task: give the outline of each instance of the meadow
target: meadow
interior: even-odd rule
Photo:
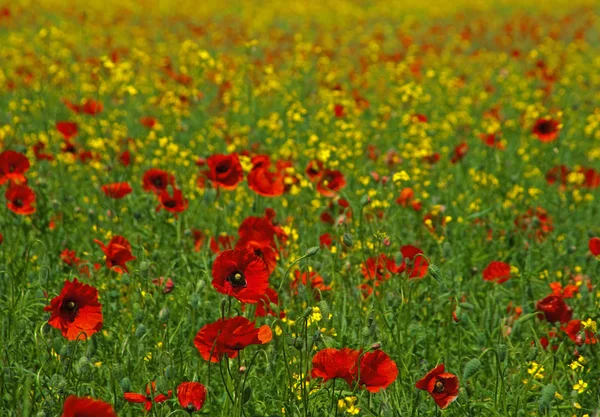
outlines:
[[[600,353],[598,341],[600,246],[600,7],[592,1],[479,0],[447,2],[324,0],[317,2],[254,2],[17,0],[0,3],[0,302],[0,415],[26,417],[231,416],[235,417],[600,416]]]

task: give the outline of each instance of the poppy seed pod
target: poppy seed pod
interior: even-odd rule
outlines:
[[[342,240],[345,246],[350,247],[354,246],[353,245],[353,238],[351,234],[347,232],[345,233],[344,234]]]
[[[319,252],[319,246],[315,246],[306,250],[305,255],[307,257],[311,257],[315,255]]]

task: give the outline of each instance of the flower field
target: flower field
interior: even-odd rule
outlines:
[[[600,6],[592,1],[462,0],[451,2],[324,0],[317,2],[254,2],[17,0],[0,4],[0,294],[0,415],[22,417],[209,416],[239,417],[600,416],[600,205]]]

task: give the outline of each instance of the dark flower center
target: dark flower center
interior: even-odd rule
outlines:
[[[11,173],[15,171],[16,170],[16,166],[12,164],[10,164],[8,169],[9,171],[9,173]]]
[[[22,200],[21,199],[17,199],[13,201],[13,205],[19,208],[23,207],[23,205],[24,205]]]
[[[175,208],[177,205],[177,201],[173,199],[171,199],[164,202],[163,205],[168,208]]]
[[[74,321],[77,316],[79,308],[79,307],[76,301],[72,300],[64,300],[60,308],[61,312],[66,316],[69,321]]]
[[[541,123],[540,122],[539,128],[538,128],[541,133],[546,134],[552,133],[555,131],[553,123],[550,121],[545,121]]]
[[[229,169],[229,164],[225,163],[226,164],[221,164],[216,167],[216,172],[219,173],[226,173]]]
[[[187,411],[191,413],[192,412],[196,410],[196,408],[192,403],[188,403],[187,407],[186,408]]]
[[[237,288],[243,288],[247,286],[247,283],[245,277],[242,272],[237,271],[233,271],[226,279],[226,281],[230,283],[232,287]]]
[[[445,385],[443,381],[439,380],[437,380],[434,387],[433,392],[438,394],[444,392]]]
[[[161,188],[163,187],[163,182],[162,177],[158,176],[157,176],[152,179],[152,182],[156,187]]]

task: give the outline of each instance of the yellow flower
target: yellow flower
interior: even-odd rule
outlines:
[[[579,380],[576,384],[573,385],[573,389],[577,391],[577,392],[581,394],[582,393],[585,391],[588,385],[587,383],[580,379]]]
[[[392,179],[394,183],[397,183],[410,180],[410,176],[405,172],[407,171],[402,170],[402,171],[394,173]]]
[[[584,329],[587,329],[595,333],[597,332],[597,326],[595,321],[594,321],[590,318],[589,318],[586,320],[581,322],[582,326],[583,324]]]
[[[530,367],[527,372],[531,375],[536,379],[543,379],[544,375],[543,374],[544,370],[543,366],[535,362],[530,362],[529,365]]]

